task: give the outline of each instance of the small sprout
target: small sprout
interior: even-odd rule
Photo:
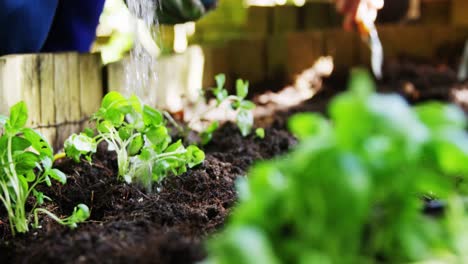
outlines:
[[[265,132],[264,128],[257,128],[255,131],[256,136],[261,139],[264,139],[265,137]]]
[[[205,145],[209,143],[212,139],[213,133],[217,130],[219,126],[219,122],[217,121],[213,121],[201,134],[200,132],[201,144],[204,145]]]
[[[215,108],[220,106],[225,102],[229,103],[231,110],[236,111],[236,123],[241,133],[244,137],[251,133],[254,122],[253,110],[255,109],[256,105],[251,101],[244,99],[247,97],[249,90],[249,82],[238,79],[236,83],[236,95],[229,95],[227,90],[225,88],[226,78],[224,74],[220,74],[215,77],[217,87],[211,90],[216,99],[216,103]],[[211,141],[213,132],[216,131],[219,126],[219,122],[213,122],[202,132],[200,134],[201,144],[205,145]],[[188,126],[191,127],[195,121],[200,121],[204,119],[204,114],[208,113],[214,109],[210,108],[200,115],[196,115],[189,123]]]

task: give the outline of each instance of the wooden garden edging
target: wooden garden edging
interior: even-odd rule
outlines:
[[[36,128],[56,147],[60,147],[64,140],[73,132],[78,131],[87,118],[98,109],[103,93],[102,63],[99,55],[67,53],[49,54],[15,55],[0,57],[0,113],[7,114],[10,107],[20,101],[25,101],[29,110],[29,126]]]

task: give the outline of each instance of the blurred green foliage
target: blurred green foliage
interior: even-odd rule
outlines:
[[[390,94],[376,94],[368,72],[355,70],[349,91],[334,98],[329,107],[330,120],[313,113],[301,114],[290,119],[290,128],[301,141],[292,153],[277,159],[260,163],[253,167],[247,177],[238,183],[239,203],[224,230],[208,242],[209,258],[206,263],[229,264],[255,263],[260,264],[285,263],[428,263],[435,260],[445,263],[467,263],[467,220],[463,200],[463,191],[456,184],[468,176],[468,136],[466,132],[466,118],[463,112],[455,106],[434,102],[414,107],[409,106],[401,96]],[[424,204],[423,195],[435,196],[445,202],[444,212],[439,215],[423,214]]]

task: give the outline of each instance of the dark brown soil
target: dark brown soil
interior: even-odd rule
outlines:
[[[91,218],[88,223],[80,225],[77,230],[69,230],[58,225],[46,218],[42,219],[43,228],[15,238],[10,237],[7,224],[0,224],[0,263],[194,263],[204,258],[203,239],[221,227],[236,200],[234,185],[236,178],[245,175],[247,169],[256,160],[267,159],[284,152],[294,145],[295,141],[287,132],[267,128],[265,140],[261,140],[254,137],[242,138],[234,125],[227,124],[215,134],[213,142],[207,146],[207,156],[204,164],[179,177],[169,177],[152,193],[146,193],[134,186],[130,186],[116,181],[116,159],[102,148],[95,157],[92,165],[85,162],[77,164],[66,158],[55,165],[69,175],[68,182],[65,186],[54,185],[51,190],[43,190],[55,201],[47,207],[58,215],[68,215],[77,203],[86,203],[92,211]]]

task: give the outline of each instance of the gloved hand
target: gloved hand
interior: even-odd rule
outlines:
[[[211,9],[215,7],[217,0],[163,0],[161,4],[161,8],[158,8],[157,13],[158,19],[161,24],[174,24],[197,20],[207,13]]]
[[[384,0],[336,0],[336,6],[339,11],[344,14],[344,28],[348,30],[353,29],[355,24],[365,21],[375,21],[379,9],[383,8],[384,4]]]

